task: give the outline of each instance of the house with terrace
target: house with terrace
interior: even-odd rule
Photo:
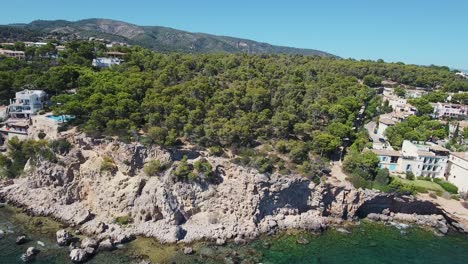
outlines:
[[[428,142],[413,142],[406,140],[403,143],[401,152],[402,156],[400,167],[400,172],[404,173],[411,171],[414,175],[435,178],[444,178],[450,151],[438,145]]]
[[[29,118],[34,115],[36,115],[39,111],[43,109],[47,101],[47,95],[44,91],[40,90],[27,90],[27,89],[16,93],[15,99],[10,100],[10,104],[8,107],[8,114],[10,118]]]

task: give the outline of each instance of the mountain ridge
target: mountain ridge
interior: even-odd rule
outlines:
[[[4,41],[13,39],[17,36],[21,36],[21,29],[29,35],[40,36],[47,34],[53,34],[69,36],[74,35],[84,39],[91,37],[102,38],[110,41],[125,42],[132,45],[138,45],[158,51],[163,52],[215,53],[227,53],[276,54],[280,53],[285,54],[315,55],[319,56],[338,57],[334,55],[320,50],[299,48],[275,45],[248,39],[197,32],[192,32],[161,26],[142,26],[122,21],[99,18],[92,18],[74,21],[60,20],[37,20],[24,24],[19,23],[0,26],[0,40]],[[7,38],[11,35],[1,31],[10,31],[13,29],[16,31],[13,37]]]

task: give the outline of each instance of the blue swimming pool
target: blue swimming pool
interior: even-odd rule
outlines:
[[[52,115],[47,115],[46,117],[50,119],[53,119],[54,121],[61,122],[67,122],[75,118],[75,116],[71,115],[62,115],[58,116]]]

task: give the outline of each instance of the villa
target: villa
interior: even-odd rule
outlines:
[[[36,114],[41,110],[42,110],[47,100],[47,95],[44,91],[40,90],[22,90],[24,91],[17,92],[15,98],[12,100],[10,100],[10,104],[8,110],[9,117],[14,118],[28,118]]]
[[[401,173],[411,172],[416,176],[421,176],[435,178],[444,178],[447,168],[447,164],[449,157],[450,151],[438,145],[428,142],[413,142],[406,140],[403,143],[402,150],[398,151],[387,149],[380,150],[376,149],[371,150],[380,158],[379,166],[382,168],[388,168],[390,172]]]
[[[379,166],[381,168],[386,168],[391,172],[397,172],[400,161],[401,156],[402,156],[400,152],[398,151],[386,149],[376,150],[378,149],[373,149],[372,152],[373,152],[378,156],[380,161]]]
[[[379,119],[377,133],[380,137],[385,138],[386,138],[384,134],[387,128],[392,126],[396,125],[397,122],[391,119],[391,117],[383,116],[382,114]]]
[[[445,174],[448,158],[450,151],[438,145],[428,142],[413,142],[405,140],[402,147],[402,154],[403,158],[399,169],[403,172],[412,171],[414,175],[435,178],[443,178]]]
[[[92,66],[100,68],[109,68],[115,65],[119,65],[121,63],[121,59],[117,58],[97,58],[92,60]]]
[[[437,104],[432,104],[434,108],[434,116],[437,118],[457,118],[464,119],[468,118],[468,105],[453,104],[443,103],[435,103]]]

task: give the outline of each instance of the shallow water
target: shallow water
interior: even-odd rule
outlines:
[[[327,231],[320,235],[315,235],[302,232],[291,232],[273,237],[264,237],[247,245],[241,246],[230,244],[221,247],[206,243],[198,243],[191,245],[195,250],[196,254],[188,256],[182,253],[183,245],[161,245],[153,239],[145,238],[139,238],[118,251],[100,253],[87,263],[98,264],[108,264],[132,263],[138,258],[149,259],[156,263],[283,263],[426,263],[468,263],[468,240],[466,236],[454,234],[443,237],[436,236],[430,231],[414,227],[403,230],[377,223],[364,222],[360,225],[347,227],[349,234],[333,230]],[[47,218],[35,217],[29,217],[15,209],[5,207],[0,209],[0,229],[6,232],[5,238],[0,241],[0,263],[22,263],[20,257],[31,245],[41,250],[33,263],[70,263],[68,256],[68,249],[58,247],[55,243],[55,231],[61,228],[60,224]],[[24,245],[19,246],[15,245],[15,238],[24,232],[32,240]],[[45,246],[38,245],[37,241],[43,241]]]

